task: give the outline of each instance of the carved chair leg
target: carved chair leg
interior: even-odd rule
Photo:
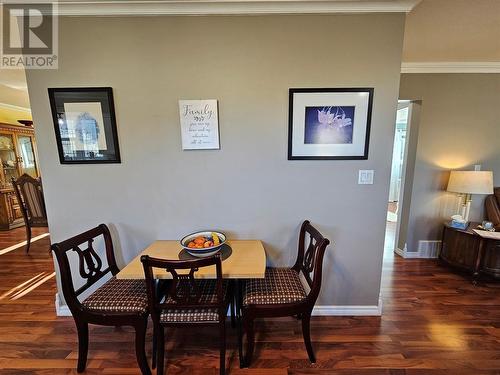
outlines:
[[[158,328],[157,333],[157,370],[156,374],[159,375],[163,375],[164,373],[164,359],[165,355],[164,350],[165,350],[165,346],[164,327],[160,325]]]
[[[158,346],[157,348],[158,338],[158,331],[157,333],[158,328],[155,322],[153,320],[153,326],[152,359],[152,369],[155,369],[157,364],[157,352]],[[164,280],[155,280],[155,288],[157,296],[159,296],[163,295],[163,289],[168,281]]]
[[[226,348],[226,343],[225,322],[225,318],[220,324],[220,375],[225,375],[226,360],[225,356]]]
[[[231,328],[233,328],[233,330],[236,326],[235,318],[236,316],[236,312],[235,301],[233,297],[231,300],[230,306],[231,322]]]
[[[316,360],[315,355],[312,346],[310,336],[310,324],[311,312],[306,313],[302,314],[302,330],[304,341],[306,347],[310,362],[315,364]]]
[[[27,222],[25,226],[26,228],[27,244],[26,248],[26,252],[28,255],[30,248],[31,241],[32,235],[31,227]]]
[[[147,325],[147,318],[139,319],[135,326],[135,346],[136,356],[137,362],[141,371],[143,375],[151,375],[151,371],[148,364],[145,349],[145,340]]]
[[[157,342],[158,344],[157,330],[156,326],[153,322],[153,329],[152,348],[152,369],[154,369],[156,368],[157,360]]]
[[[244,316],[243,320],[244,328],[247,338],[247,351],[244,362],[245,367],[250,367],[254,349],[254,345],[255,337],[254,339],[253,319],[247,316],[247,317]]]
[[[78,357],[77,372],[81,373],[85,370],[86,366],[88,351],[88,342],[89,338],[88,327],[88,322],[75,321],[78,337]]]

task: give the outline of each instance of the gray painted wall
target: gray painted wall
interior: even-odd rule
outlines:
[[[400,194],[402,199],[399,203],[398,218],[395,243],[399,249],[404,250],[407,241],[413,233],[408,231],[409,226],[413,227],[413,224],[410,220],[410,212],[413,187],[418,138],[418,134],[420,121],[421,101],[414,101],[409,104],[407,135],[405,153],[405,159],[403,168],[404,172],[402,182],[403,190]]]
[[[178,239],[186,233],[202,228],[218,228],[233,238],[262,238],[270,265],[290,265],[295,261],[297,233],[302,220],[308,218],[334,243],[327,251],[320,305],[377,305],[379,295],[393,133],[399,84],[404,15],[368,15],[213,17],[87,18],[61,18],[60,23],[60,58],[58,71],[28,71],[28,82],[44,181],[52,241],[59,241],[101,222],[110,223],[114,226],[119,261],[122,266],[155,239]],[[353,87],[375,87],[369,161],[287,161],[288,87]],[[47,92],[47,87],[75,87],[80,86],[113,86],[122,164],[65,166],[59,164]],[[219,99],[221,151],[181,151],[178,99]],[[357,185],[358,169],[376,169],[375,185]]]
[[[406,239],[408,251],[418,251],[418,240],[440,240],[443,221],[453,214],[456,203],[456,195],[445,192],[449,176],[449,169],[473,170],[473,164],[482,164],[482,170],[493,170],[495,186],[500,186],[500,74],[402,74],[399,99],[422,100],[417,149],[408,228],[408,235]],[[484,196],[476,195],[473,199],[470,217],[472,221],[481,221],[483,217]],[[403,238],[400,238],[400,248],[404,245]]]

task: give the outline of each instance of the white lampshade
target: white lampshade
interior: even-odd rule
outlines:
[[[447,189],[450,192],[472,194],[493,194],[493,173],[490,171],[451,171]]]

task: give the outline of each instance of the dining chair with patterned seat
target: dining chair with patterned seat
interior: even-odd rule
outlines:
[[[32,227],[47,227],[48,225],[47,217],[41,180],[40,178],[36,179],[27,174],[24,174],[17,179],[13,178],[11,180],[25,224],[27,239],[26,253],[29,253],[32,235]]]
[[[243,363],[246,367],[250,366],[254,348],[254,332],[253,323],[256,318],[295,316],[301,319],[303,337],[309,358],[311,363],[315,363],[316,361],[310,338],[310,324],[311,314],[321,288],[322,270],[323,259],[326,248],[330,242],[306,220],[302,224],[299,235],[298,254],[295,264],[290,268],[266,268],[264,279],[255,279],[247,280],[243,287],[241,312],[242,311],[244,333],[247,339],[247,348]]]
[[[108,326],[133,326],[135,330],[135,351],[138,365],[143,375],[150,375],[151,371],[148,365],[145,350],[145,338],[149,313],[145,280],[118,279],[114,276],[120,271],[116,264],[112,239],[108,228],[104,223],[96,227],[62,242],[53,244],[51,248],[57,259],[64,298],[73,316],[76,325],[78,336],[78,357],[77,372],[83,372],[86,367],[88,348],[88,325],[92,324]],[[76,254],[78,261],[78,272],[83,282],[82,286],[75,288],[73,274],[70,260],[70,256],[73,260]],[[80,295],[86,293],[106,276],[111,276],[105,283],[80,302]],[[107,262],[107,267],[94,247],[96,242],[104,244]]]
[[[230,285],[227,281],[222,279],[222,262],[219,254],[207,258],[192,260],[167,260],[150,257],[146,255],[141,257],[145,275],[150,312],[153,321],[155,335],[157,339],[157,375],[163,375],[164,369],[165,343],[165,327],[196,327],[206,325],[218,325],[220,336],[219,340],[220,352],[220,374],[225,375],[225,358],[226,340],[225,325],[226,315],[232,295]],[[170,274],[172,279],[165,293],[159,293],[155,282],[158,270],[165,271]],[[196,279],[195,275],[199,268],[215,266],[217,279]]]

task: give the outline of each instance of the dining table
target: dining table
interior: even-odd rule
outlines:
[[[242,302],[242,281],[246,279],[253,279],[264,278],[266,266],[266,254],[261,240],[227,240],[222,249],[221,247],[222,271],[223,278],[231,280],[234,284],[236,307],[236,318],[238,330],[238,340],[240,363],[240,367],[243,367],[242,348],[241,306]],[[121,270],[116,276],[119,279],[145,279],[144,270],[140,259],[144,254],[155,258],[175,260],[185,260],[187,254],[178,241],[170,240],[157,240],[147,247]],[[195,274],[195,278],[206,279],[216,279],[216,270],[215,266],[201,267]],[[165,270],[159,269],[154,269],[154,277],[157,279],[171,279],[172,275]],[[191,259],[197,259],[192,256]]]

